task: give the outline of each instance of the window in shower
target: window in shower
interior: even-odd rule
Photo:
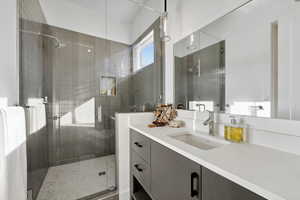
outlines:
[[[141,69],[154,63],[154,56],[155,52],[154,43],[154,33],[152,30],[146,37],[137,44],[134,46],[133,51],[134,70],[135,71],[137,71]]]

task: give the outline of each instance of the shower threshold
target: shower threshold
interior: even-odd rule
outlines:
[[[118,193],[115,187],[112,191],[112,187],[111,189],[104,191],[91,195],[78,199],[76,200],[118,200]]]

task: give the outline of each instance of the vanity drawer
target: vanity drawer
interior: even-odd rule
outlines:
[[[139,155],[133,151],[131,151],[131,157],[132,155],[131,161],[131,165],[132,173],[139,181],[147,191],[150,191],[150,187],[151,169],[148,163],[147,163],[142,159],[141,159]]]
[[[135,151],[142,159],[148,163],[150,163],[150,139],[133,130],[130,130],[131,134],[131,149]]]

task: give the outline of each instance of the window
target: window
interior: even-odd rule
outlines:
[[[145,38],[133,47],[133,58],[134,66],[133,70],[136,71],[140,70],[141,69],[154,63],[154,56],[155,52],[154,45],[154,40],[153,31],[151,31]]]

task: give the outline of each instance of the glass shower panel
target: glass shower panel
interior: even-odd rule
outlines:
[[[112,63],[107,53],[104,53],[109,46],[117,46],[119,44],[102,39],[68,30],[47,25],[46,32],[59,38],[60,44],[55,46],[52,41],[46,40],[44,43],[48,58],[46,59],[47,73],[48,80],[46,84],[48,89],[49,103],[49,113],[48,124],[50,124],[49,135],[50,140],[49,144],[50,164],[50,172],[47,172],[50,178],[53,171],[57,175],[56,171],[67,171],[61,175],[61,180],[55,180],[65,182],[72,191],[77,190],[77,193],[69,193],[65,187],[63,193],[69,194],[64,198],[72,200],[116,189],[115,172],[115,154],[114,121],[111,119],[115,112],[119,111],[121,101],[117,99],[121,96],[102,97],[100,91],[100,77],[105,76],[118,77],[118,73],[115,69],[109,73],[106,69],[111,69],[111,67],[105,67],[106,63]],[[125,45],[121,46],[122,51],[118,52],[122,55],[119,60],[125,66],[125,60],[129,60],[129,47]],[[40,194],[43,198],[47,190],[42,187]],[[120,94],[124,94],[126,87],[120,90]],[[89,188],[83,189],[85,185],[89,186]],[[128,54],[120,53],[125,51]],[[56,193],[59,188],[55,188]],[[128,64],[126,68],[130,69]],[[45,181],[47,185],[47,178]]]
[[[54,69],[54,86],[53,91],[56,95],[54,101],[56,111],[58,116],[52,116],[59,121],[59,126],[56,130],[58,131],[58,148],[56,153],[57,157],[56,164],[67,163],[77,161],[84,159],[96,157],[96,137],[99,133],[95,126],[96,117],[95,114],[95,88],[94,67],[94,51],[93,47],[73,41],[73,42],[66,45],[66,47],[55,50],[57,58]]]
[[[97,135],[100,134],[100,130],[96,126],[96,99],[98,96],[96,87],[97,85],[97,79],[95,71],[95,55],[94,38],[86,36],[83,36],[77,33],[72,33],[71,37],[72,41],[66,42],[65,47],[57,49],[54,49],[54,56],[55,63],[53,69],[53,95],[54,93],[53,105],[54,119],[59,121],[57,131],[59,136],[58,143],[59,145],[56,154],[56,162],[61,163],[66,163],[94,157],[102,150],[102,154],[109,154],[106,145],[99,146],[100,150],[97,147]],[[56,28],[57,32],[62,31]],[[85,39],[87,41],[81,41]]]

